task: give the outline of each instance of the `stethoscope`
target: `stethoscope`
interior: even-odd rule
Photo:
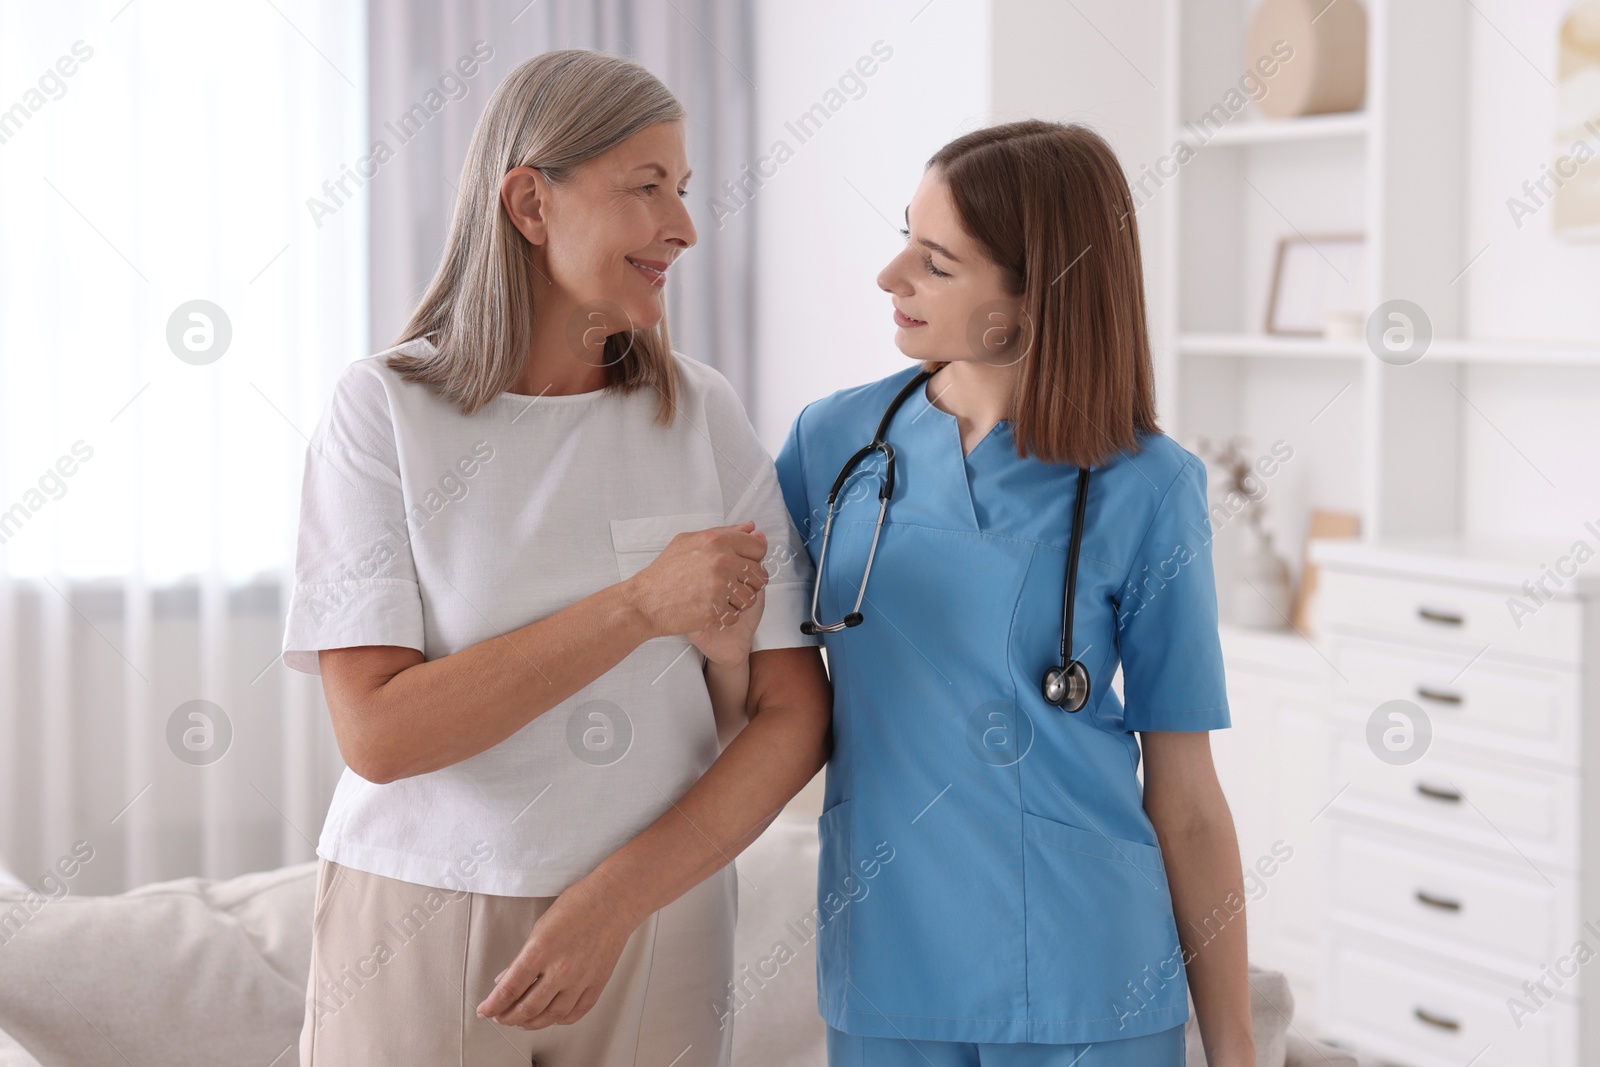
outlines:
[[[884,413],[871,442],[849,457],[831,487],[811,606],[811,619],[801,624],[803,634],[834,633],[863,622],[861,608],[887,506],[893,491],[895,476],[895,450],[884,438],[895,413],[914,389],[921,387],[934,372],[925,370],[913,377],[895,396]],[[880,451],[885,457],[885,472],[879,492],[879,507],[865,568],[853,608],[839,623],[823,624],[817,618],[818,600],[838,494],[852,472],[866,457]],[[1077,712],[1085,705],[1092,686],[1086,666],[1070,656],[1076,574],[1087,499],[1089,469],[1080,467],[1063,602],[1062,635],[1058,663],[1046,672],[1041,681],[1041,692],[1048,702],[1069,712]]]

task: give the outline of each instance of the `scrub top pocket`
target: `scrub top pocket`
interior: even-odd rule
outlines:
[[[1062,1040],[1048,1036],[1052,1023],[1080,1025],[1085,1014],[1111,1018],[1127,1037],[1170,1028],[1187,1020],[1187,986],[1182,951],[1171,914],[1170,891],[1159,847],[1108,835],[1023,812],[1028,987],[1037,1041]],[[1085,1005],[1103,1010],[1085,1013]]]
[[[824,970],[846,989],[849,975],[849,936],[852,905],[844,879],[850,875],[853,837],[850,820],[851,800],[843,800],[826,810],[818,819],[819,851],[816,942],[819,977]],[[829,987],[819,981],[818,989],[824,994]]]
[[[653,562],[676,535],[723,525],[724,516],[717,513],[685,513],[610,520],[613,546],[617,558],[619,580],[627,580]]]

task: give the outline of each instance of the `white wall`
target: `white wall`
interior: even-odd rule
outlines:
[[[953,137],[989,122],[989,4],[983,0],[887,0],[868,4],[844,0],[799,4],[760,3],[757,7],[758,109],[756,142],[767,152],[781,140],[794,152],[786,162],[766,164],[767,177],[745,207],[724,224],[758,226],[757,331],[758,358],[751,418],[769,449],[776,454],[796,413],[806,404],[837,389],[882,377],[908,365],[894,345],[889,297],[876,287],[875,275],[904,242],[897,228],[927,158]],[[878,41],[892,55],[862,80],[866,91],[832,99],[837,108],[817,132],[803,143],[786,125],[820,102]]]
[[[1468,246],[1472,253],[1487,249],[1465,276],[1468,331],[1483,339],[1529,338],[1600,346],[1600,244],[1558,240],[1551,234],[1548,208],[1516,227],[1505,202],[1554,158],[1556,34],[1567,0],[1476,0],[1479,13],[1470,20],[1470,76],[1467,208]],[[1468,473],[1464,503],[1466,529],[1487,536],[1551,535],[1595,541],[1582,527],[1586,520],[1600,520],[1600,480],[1595,425],[1600,415],[1600,370],[1472,368],[1464,390],[1476,409],[1466,413],[1463,442]]]
[[[1162,95],[1166,88],[1160,0],[1075,0],[1071,4],[1042,0],[993,0],[991,5],[992,105],[996,122],[1032,118],[1088,124],[1111,144],[1131,181],[1137,178],[1143,166],[1154,162],[1171,149],[1162,139]],[[1158,338],[1162,327],[1158,236],[1168,198],[1158,192],[1137,213],[1145,271],[1147,307],[1153,336]],[[1167,367],[1159,349],[1155,354],[1159,397],[1166,394]]]
[[[1468,177],[1468,244],[1472,254],[1488,248],[1462,279],[1468,286],[1467,329],[1481,338],[1541,338],[1556,341],[1575,339],[1600,340],[1600,243],[1558,240],[1551,233],[1548,207],[1517,227],[1505,203],[1510,196],[1525,197],[1521,184],[1542,174],[1542,166],[1554,160],[1557,101],[1554,87],[1558,25],[1571,0],[1474,0],[1483,15],[1470,19],[1470,71]]]

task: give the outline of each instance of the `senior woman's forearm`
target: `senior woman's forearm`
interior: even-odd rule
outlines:
[[[624,583],[608,587],[548,617],[441,658],[424,662],[416,650],[375,648],[334,649],[321,652],[324,682],[340,748],[350,766],[368,780],[383,783],[444,768],[491,748],[614,667],[653,634]]]
[[[827,761],[831,718],[831,689],[817,649],[809,647],[756,651],[750,655],[750,720],[700,779],[657,820],[605,860],[585,879],[635,925],[728,863],[759,836],[792,797],[809,782]]]
[[[339,747],[350,767],[367,780],[382,783],[440,769],[492,748],[617,665],[642,643],[657,636],[698,633],[723,617],[729,606],[739,603],[729,591],[737,586],[759,595],[769,577],[761,562],[767,539],[748,522],[677,534],[646,568],[538,621],[429,662],[415,649],[373,645],[320,651],[319,659]]]

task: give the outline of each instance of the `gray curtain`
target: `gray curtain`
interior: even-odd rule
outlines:
[[[754,16],[746,0],[376,0],[368,0],[370,140],[387,144],[394,154],[365,184],[370,201],[371,348],[385,348],[404,324],[436,266],[448,228],[457,179],[474,126],[494,87],[517,63],[546,50],[570,47],[594,48],[635,58],[653,72],[679,97],[689,114],[690,207],[699,241],[675,266],[669,288],[668,313],[674,349],[719,368],[750,406],[753,396],[754,203],[719,225],[709,204],[725,180],[737,180],[741,166],[754,159]],[[464,86],[441,88],[441,80],[456,77],[455,63],[486,45],[494,54]],[[420,103],[427,109],[431,92],[434,108],[420,130],[397,133],[398,120]]]

